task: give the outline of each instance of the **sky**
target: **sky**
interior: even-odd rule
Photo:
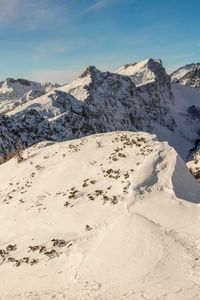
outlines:
[[[166,69],[170,72],[185,64],[200,61],[200,0],[55,0],[0,0],[0,80],[10,77],[17,78],[24,78],[37,81],[50,81],[62,84],[73,81],[88,65],[94,65],[101,70],[115,71],[124,64],[131,62],[138,62],[148,58],[161,58]]]

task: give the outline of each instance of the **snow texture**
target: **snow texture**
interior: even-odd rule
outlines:
[[[200,239],[199,198],[200,186],[189,172],[184,162],[175,151],[165,142],[158,142],[155,136],[141,132],[114,132],[103,134],[99,134],[72,141],[58,143],[42,142],[23,151],[23,161],[18,165],[15,158],[0,166],[0,277],[0,299],[5,300],[39,299],[108,300],[158,299],[173,300],[199,299],[200,289],[199,277],[200,267],[199,243]]]

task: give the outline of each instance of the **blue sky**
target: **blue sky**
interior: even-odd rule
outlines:
[[[161,58],[166,69],[171,71],[187,63],[200,61],[200,0],[55,0],[0,0],[0,80],[10,77],[21,77],[41,81],[51,81],[61,83],[69,82],[82,72],[87,65],[95,65],[102,70],[115,70],[125,63],[144,60],[149,57],[156,58]]]

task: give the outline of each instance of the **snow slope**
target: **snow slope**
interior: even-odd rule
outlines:
[[[186,161],[191,160],[192,158],[192,154],[198,150],[199,146],[199,131],[200,109],[200,90],[198,89],[186,86],[176,83],[171,85],[174,98],[174,104],[171,111],[172,116],[176,123],[176,126],[173,132],[171,132],[162,126],[156,126],[154,133],[156,133],[160,141],[167,140],[172,147],[174,147],[181,157]]]
[[[162,70],[162,61],[159,59],[154,59],[150,58],[138,63],[134,63],[126,64],[116,71],[116,73],[123,75],[129,76],[137,86],[154,82],[158,76],[157,71],[158,73],[161,68]]]
[[[53,90],[54,89],[60,85],[55,85],[48,83],[43,83],[35,82],[23,79],[18,79],[16,80],[12,78],[8,78],[5,80],[0,82],[0,113],[3,113],[10,110],[19,105],[25,102],[29,101],[42,95]]]
[[[199,299],[200,287],[199,279],[200,265],[200,241],[199,198],[200,188],[177,153],[165,142],[158,142],[154,135],[140,132],[114,132],[103,134],[99,134],[77,140],[60,143],[43,142],[26,149],[23,154],[24,160],[19,164],[13,159],[0,166],[0,247],[1,251],[0,270],[0,300],[13,299],[68,299],[79,300],[86,299],[119,300],[145,299],[152,300],[159,299],[172,300]]]

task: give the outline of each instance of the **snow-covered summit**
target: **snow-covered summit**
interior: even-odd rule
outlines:
[[[103,94],[107,98],[109,94],[112,97],[120,97],[120,94],[125,92],[130,94],[132,96],[136,96],[136,89],[135,84],[130,82],[130,79],[119,75],[114,73],[106,72],[102,72],[94,66],[89,66],[78,78],[71,83],[59,88],[59,90],[69,93],[75,97],[79,100],[89,102],[97,102],[100,98],[104,99]]]
[[[16,106],[21,104],[25,102],[41,96],[46,93],[49,92],[59,86],[58,84],[54,85],[50,83],[43,83],[35,82],[24,79],[18,79],[8,78],[5,80],[0,82],[0,113],[6,112],[6,111],[10,110]]]
[[[154,59],[150,58],[138,63],[134,63],[126,64],[116,71],[116,73],[123,75],[129,76],[137,86],[155,82],[156,80],[159,81],[164,79],[169,76],[166,74],[165,70],[162,65],[162,61],[159,59]]]
[[[175,71],[170,75],[171,77],[172,82],[176,83],[180,83],[180,84],[189,86],[197,88],[200,87],[200,63],[191,63],[193,64],[188,64],[180,68]]]

